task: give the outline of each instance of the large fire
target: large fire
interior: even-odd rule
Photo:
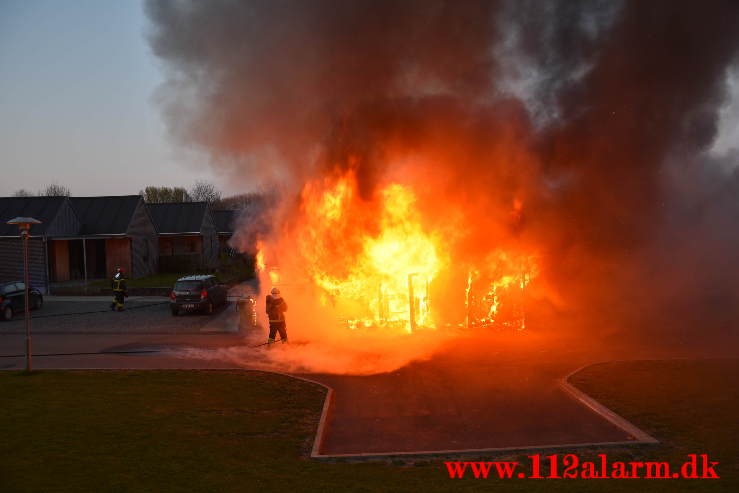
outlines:
[[[440,239],[422,228],[417,212],[413,207],[416,198],[410,188],[395,183],[387,186],[381,191],[378,210],[363,211],[354,204],[356,196],[356,183],[351,174],[340,180],[326,191],[320,192],[310,185],[303,190],[304,217],[314,218],[301,232],[299,245],[302,257],[308,260],[307,269],[312,281],[323,290],[322,303],[335,305],[350,328],[377,326],[403,328],[411,332],[416,326],[434,327],[434,321],[429,309],[428,288],[446,262],[443,244]],[[357,228],[375,222],[377,226],[375,234],[364,232]],[[375,214],[377,221],[362,215]]]
[[[393,333],[445,328],[496,327],[525,328],[526,287],[537,274],[536,255],[499,249],[488,253],[479,265],[473,265],[464,259],[453,258],[451,239],[442,232],[426,226],[412,185],[390,182],[379,188],[376,198],[369,201],[360,197],[355,174],[348,172],[338,177],[312,181],[306,184],[301,192],[299,217],[290,226],[290,233],[283,232],[282,246],[274,248],[269,242],[258,242],[257,267],[271,284],[306,293],[314,299],[316,310],[330,310],[338,326],[353,330],[389,331]],[[449,303],[436,303],[434,296],[451,297],[464,307],[464,317],[458,318],[439,308]],[[453,270],[464,272],[467,286],[439,286],[441,274]],[[516,200],[513,213],[520,211],[522,204]]]

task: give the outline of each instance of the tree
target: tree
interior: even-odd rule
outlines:
[[[12,194],[13,197],[31,197],[35,195],[31,192],[25,189],[19,189]]]
[[[192,200],[186,189],[182,187],[163,187],[149,186],[139,192],[139,193],[147,203],[160,203],[183,202],[190,202]]]
[[[40,196],[52,197],[67,196],[67,197],[71,195],[71,191],[68,187],[54,183],[48,185],[37,194]]]
[[[211,205],[217,203],[221,198],[221,192],[211,183],[203,181],[197,181],[191,190],[190,195],[193,201],[205,202]]]
[[[252,192],[248,193],[238,194],[221,198],[214,206],[217,209],[237,210],[250,208],[256,206],[261,206],[265,200],[265,195],[259,192]]]

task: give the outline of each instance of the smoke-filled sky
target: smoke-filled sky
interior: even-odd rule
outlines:
[[[118,1],[91,1],[7,0],[0,4],[0,162],[9,175],[0,184],[0,195],[7,195],[19,188],[36,190],[50,181],[68,185],[77,194],[132,193],[148,183],[188,185],[200,178],[212,179],[229,191],[240,190],[207,166],[207,156],[184,150],[183,142],[168,140],[154,92],[165,78],[144,37],[150,26],[142,5],[138,0]],[[503,63],[504,78],[499,81],[502,88],[524,99],[538,117],[551,118],[559,110],[549,104],[553,95],[536,92],[547,83],[563,84],[569,73],[541,74],[533,65],[551,56],[545,43],[539,56],[509,60]],[[733,96],[723,104],[719,128],[713,147],[723,155],[739,146],[739,73],[731,86]],[[552,4],[537,2],[527,8],[531,21],[539,31],[553,36],[557,25],[545,21]],[[495,50],[513,51],[522,33],[512,22]],[[276,25],[261,26],[278,35],[301,15],[311,15],[297,8],[287,19],[274,18]],[[417,21],[421,23],[431,10],[421,6]],[[228,49],[235,56],[251,47],[233,46]],[[398,23],[392,36],[403,36]],[[588,28],[596,30],[598,21],[594,19]],[[405,10],[410,16],[415,7],[410,4]],[[503,14],[501,23],[511,22]],[[397,22],[388,20],[389,30]],[[457,32],[466,28],[449,26]],[[90,170],[95,170],[95,179],[90,178]]]
[[[371,208],[383,186],[397,180],[415,187],[427,226],[447,232],[454,262],[475,258],[509,242],[535,246],[544,252],[546,277],[596,323],[669,327],[689,319],[720,330],[734,316],[739,284],[737,249],[738,191],[739,3],[731,1],[494,1],[268,0],[206,2],[153,0],[147,3],[152,51],[164,62],[167,77],[160,104],[175,140],[198,145],[212,156],[215,169],[241,180],[282,184],[286,194],[299,191],[305,184],[349,172],[356,176],[361,201]],[[515,225],[507,223],[512,203],[524,203]],[[296,212],[287,219],[309,221]]]

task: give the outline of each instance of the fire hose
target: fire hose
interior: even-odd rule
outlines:
[[[273,341],[268,341],[264,343],[252,346],[249,346],[252,348],[256,348],[270,344],[273,344],[283,340],[284,339],[280,338]]]

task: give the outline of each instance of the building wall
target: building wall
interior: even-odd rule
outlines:
[[[158,236],[154,225],[147,211],[143,200],[140,200],[130,222],[127,232],[131,239],[131,256],[132,268],[129,272],[131,277],[137,278],[155,274],[158,270],[158,263],[159,251]]]
[[[204,266],[202,253],[203,249],[203,240],[201,236],[197,235],[176,235],[171,236],[161,236],[159,239],[159,272],[184,273],[190,273],[201,272]]]
[[[22,244],[19,236],[18,238],[0,238],[0,281],[23,280],[23,261]],[[31,285],[40,289],[45,293],[47,292],[46,261],[44,252],[45,248],[44,240],[39,237],[29,239],[29,280]]]
[[[105,239],[86,239],[87,275],[89,279],[100,279],[107,278],[112,274],[107,271],[105,248]]]
[[[106,260],[106,269],[111,277],[117,267],[122,267],[128,276],[137,277],[132,269],[131,262],[131,244],[132,240],[129,238],[110,238],[105,240]]]
[[[52,278],[55,282],[60,281],[66,281],[70,279],[69,258],[69,240],[51,240],[49,243],[49,259],[51,270]]]
[[[230,234],[219,234],[218,236],[219,248],[219,252],[223,254],[228,253],[230,248],[231,248],[228,243],[232,235]]]
[[[191,254],[201,254],[203,251],[203,241],[201,236],[197,235],[169,235],[159,237],[159,252],[160,256],[184,255]]]
[[[169,256],[174,255],[174,238],[170,237],[159,237],[158,241],[159,253],[160,256]]]
[[[206,210],[201,228],[203,247],[202,245],[203,259],[204,266],[210,269],[215,268],[218,262],[219,247],[216,227],[209,210]]]

